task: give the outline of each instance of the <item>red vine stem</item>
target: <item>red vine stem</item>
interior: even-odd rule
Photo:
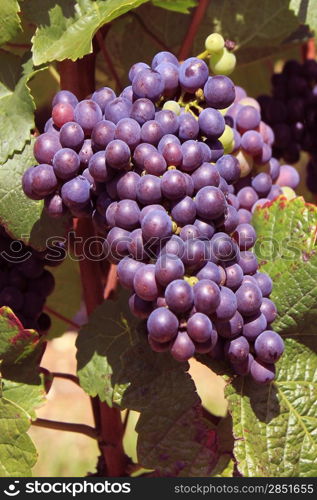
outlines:
[[[194,12],[192,18],[191,23],[184,39],[181,46],[178,57],[181,61],[187,58],[191,49],[193,42],[205,13],[209,4],[209,0],[200,0],[197,7]]]
[[[54,316],[64,322],[69,325],[76,330],[80,330],[80,326],[79,325],[68,318],[64,316],[60,313],[56,311],[48,306],[45,306],[44,308],[44,312],[45,311],[53,316]]]
[[[315,40],[314,38],[310,38],[309,40],[302,45],[302,58],[304,61],[310,59],[316,59],[316,51]]]
[[[111,263],[108,273],[106,285],[104,291],[104,299],[108,299],[116,289],[117,287],[117,266]]]
[[[116,83],[117,88],[121,91],[122,91],[123,87],[118,74],[113,63],[111,58],[107,51],[104,39],[102,34],[100,30],[98,30],[95,36],[98,43],[99,48],[103,56],[107,66],[108,66]]]
[[[98,439],[98,435],[96,429],[87,425],[83,424],[78,424],[58,421],[54,421],[40,418],[38,418],[32,422],[32,425],[40,427],[65,431],[72,432],[80,433],[94,439]]]

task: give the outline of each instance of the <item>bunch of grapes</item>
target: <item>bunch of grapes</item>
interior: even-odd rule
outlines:
[[[238,131],[232,130],[227,107],[238,106],[235,86],[228,76],[217,74],[210,77],[207,64],[200,58],[192,57],[180,63],[172,53],[163,51],[155,55],[150,66],[142,62],[134,64],[129,71],[130,84],[118,97],[107,87],[98,90],[88,99],[79,102],[71,92],[60,91],[53,100],[52,118],[46,123],[46,132],[36,140],[34,153],[39,165],[27,170],[23,179],[24,192],[35,199],[45,197],[45,207],[51,216],[59,216],[69,210],[76,217],[91,216],[99,233],[105,236],[104,249],[107,258],[118,265],[118,277],[121,284],[131,291],[129,306],[135,316],[147,320],[148,338],[151,347],[158,352],[169,350],[176,360],[186,361],[196,353],[208,353],[213,357],[226,357],[237,374],[250,374],[256,382],[265,383],[274,379],[274,364],[283,353],[283,341],[270,327],[276,316],[275,304],[269,299],[273,283],[266,274],[259,272],[256,256],[250,251],[256,240],[256,233],[249,221],[241,221],[235,187],[241,176],[247,177],[242,158],[244,153],[231,155],[230,151],[237,151]],[[235,59],[225,46],[224,38],[214,34],[205,41],[213,73],[232,71]],[[260,122],[244,130],[258,128]]]
[[[299,160],[301,150],[308,152],[311,156],[307,169],[307,186],[312,192],[317,193],[317,146],[316,142],[317,122],[317,61],[310,59],[302,64],[295,60],[290,60],[286,62],[281,73],[275,73],[272,77],[272,96],[262,95],[258,97],[262,112],[263,118],[272,127],[275,137],[273,152],[277,158],[281,158],[292,164]],[[297,185],[298,180],[296,171],[288,169],[286,174],[289,184]]]
[[[59,264],[61,260],[52,255],[52,260],[47,252],[38,252],[19,241],[11,239],[6,233],[3,227],[0,225],[0,307],[6,306],[12,309],[21,322],[24,327],[35,329],[41,334],[45,334],[49,329],[51,325],[50,317],[43,310],[47,297],[53,292],[55,285],[54,277],[50,271],[44,268],[47,266],[54,266]]]

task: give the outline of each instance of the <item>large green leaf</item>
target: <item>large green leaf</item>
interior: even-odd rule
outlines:
[[[294,10],[295,13],[298,17],[301,23],[309,25],[310,29],[314,31],[316,36],[317,32],[317,15],[316,4],[315,0],[290,0],[290,8]]]
[[[100,27],[145,2],[147,0],[70,0],[66,3],[62,0],[48,0],[44,2],[40,0],[29,0],[23,4],[23,11],[29,19],[37,25],[37,29],[33,38],[33,59],[36,66],[48,61],[68,59],[75,60],[92,51],[92,37]]]
[[[124,293],[117,302],[107,301],[94,312],[89,322],[80,332],[77,343],[78,373],[81,385],[90,396],[98,395],[109,404],[115,403],[123,409],[128,408],[141,413],[137,426],[138,435],[138,461],[144,468],[154,468],[163,474],[186,476],[205,476],[215,467],[218,457],[215,427],[203,417],[201,405],[192,380],[186,371],[188,367],[173,360],[169,353],[159,355],[153,352],[149,347],[142,323],[138,328],[127,307],[127,297]]]
[[[0,28],[0,46],[12,38],[18,31],[20,27],[20,20],[18,14],[19,10],[20,10],[18,2],[15,0],[2,0],[1,5]]]
[[[23,192],[21,182],[22,176],[25,170],[34,164],[33,149],[33,141],[29,141],[25,146],[21,153],[17,153],[0,166],[0,219],[1,223],[12,238],[21,240],[39,250],[45,250],[49,237],[64,237],[70,224],[70,218],[66,216],[60,219],[55,219],[49,218],[43,210],[43,201],[34,201],[26,197]]]
[[[21,407],[26,413],[30,419],[34,420],[36,417],[35,409],[41,406],[45,403],[46,394],[45,387],[45,375],[40,373],[40,383],[36,383],[36,381],[28,383],[17,382],[10,380],[2,379],[2,393],[5,398]]]
[[[29,436],[26,434],[30,426],[29,418],[27,414],[22,408],[1,396],[0,399],[0,477],[29,477],[32,475],[31,468],[36,464],[37,454],[34,445]]]
[[[34,127],[34,118],[33,114],[35,109],[34,102],[27,85],[28,81],[38,70],[33,70],[32,59],[27,59],[27,55],[22,59],[15,55],[1,50],[0,55],[0,114],[1,118],[0,129],[0,164],[4,163],[15,151],[22,151],[26,142],[29,138],[31,128]]]
[[[56,285],[53,294],[48,298],[47,305],[48,307],[65,317],[71,320],[75,314],[79,311],[82,297],[82,290],[79,269],[78,262],[70,257],[68,257],[60,266],[50,269],[55,278]],[[55,315],[51,314],[52,325],[49,331],[49,338],[57,337],[63,334],[67,328],[69,330],[71,327]]]
[[[287,202],[282,196],[268,207],[256,210],[253,217],[253,223],[258,235],[258,239],[255,250],[261,265],[261,269],[270,275],[274,283],[273,291],[271,296],[276,304],[278,311],[278,316],[274,324],[274,328],[283,335],[300,334],[303,341],[308,341],[311,334],[316,338],[315,326],[312,322],[312,317],[316,317],[317,299],[317,257],[315,243],[317,231],[317,206],[306,204],[303,198],[299,197]]]
[[[292,339],[286,339],[286,351],[278,363],[276,381],[268,386],[259,386],[248,378],[238,377],[233,383],[227,386],[226,393],[229,403],[229,410],[233,419],[233,431],[235,440],[234,453],[237,463],[238,469],[242,475],[249,477],[259,476],[264,477],[315,477],[317,473],[317,433],[317,354]]]
[[[172,11],[183,13],[185,14],[190,12],[189,8],[196,7],[197,5],[197,0],[152,0],[152,2],[155,6],[164,8],[165,9]]]

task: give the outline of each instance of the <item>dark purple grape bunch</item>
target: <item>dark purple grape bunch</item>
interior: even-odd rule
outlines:
[[[254,99],[248,96],[242,87],[235,86],[236,96],[234,103],[226,110],[225,119],[227,124],[231,126],[232,136],[232,154],[238,159],[241,172],[241,178],[234,186],[233,192],[230,196],[232,203],[238,211],[240,222],[249,222],[255,209],[271,202],[281,195],[291,199],[297,196],[294,190],[298,186],[300,179],[297,170],[290,165],[281,165],[279,161],[271,155],[275,137],[273,129],[262,120],[260,104]]]
[[[25,245],[20,241],[14,240],[7,235],[3,227],[0,225],[0,307],[6,306],[12,309],[14,313],[22,323],[23,327],[37,330],[42,335],[47,333],[51,325],[51,320],[48,314],[43,311],[48,296],[53,292],[55,285],[55,280],[53,275],[50,271],[46,269],[46,266],[55,266],[62,262],[64,255],[64,250],[52,252],[52,256],[47,252],[38,252],[30,247]]]
[[[311,158],[307,166],[307,186],[313,193],[317,193],[317,169],[316,165],[317,155],[316,135],[317,131],[317,61],[310,59],[301,63],[295,60],[288,60],[280,73],[274,73],[271,80],[272,88],[272,95],[262,95],[257,98],[261,108],[263,119],[272,127],[275,137],[273,151],[275,158],[283,158],[287,163],[294,164],[299,160],[301,151],[309,153]]]

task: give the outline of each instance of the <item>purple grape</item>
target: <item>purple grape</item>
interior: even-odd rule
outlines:
[[[189,310],[193,306],[194,296],[192,287],[185,281],[181,279],[177,279],[169,283],[165,291],[165,296],[166,302],[168,306],[171,310],[177,314],[182,314]]]
[[[270,191],[267,196],[267,198],[271,201],[275,200],[278,197],[283,194],[283,192],[280,186],[276,185],[273,185]]]
[[[106,161],[109,166],[115,169],[120,170],[125,169],[129,165],[130,159],[130,150],[127,144],[121,140],[117,139],[110,142],[107,146],[105,150]]]
[[[182,257],[183,262],[186,267],[193,272],[197,271],[199,269],[204,266],[207,260],[208,256],[208,250],[206,247],[206,242],[198,239],[190,239],[185,241],[184,246],[184,251]]]
[[[171,215],[174,221],[178,224],[182,226],[187,224],[191,224],[194,222],[196,215],[196,206],[194,200],[188,196],[186,196],[179,201],[174,202],[172,206]]]
[[[56,134],[58,137],[60,132],[58,128],[54,123],[52,118],[49,118],[45,124],[44,128],[44,132],[48,132]],[[72,121],[71,123],[73,123]]]
[[[36,140],[34,144],[34,156],[39,164],[52,164],[53,158],[56,152],[61,149],[61,145],[59,140],[59,136],[56,134],[48,132],[40,135]]]
[[[198,120],[199,127],[202,134],[203,135],[210,139],[216,139],[220,137],[224,131],[225,127],[225,121],[223,117],[220,112],[212,108],[205,108],[200,114]]]
[[[262,297],[267,297],[271,294],[273,285],[272,279],[266,274],[261,272],[257,272],[254,276],[255,279],[262,293]]]
[[[220,182],[220,175],[216,165],[212,165],[209,163],[204,162],[191,175],[194,185],[195,192],[199,191],[202,188],[206,186],[211,186],[218,187]]]
[[[92,149],[91,140],[92,139],[86,139],[83,144],[78,154],[80,161],[80,163],[83,168],[87,167],[90,159],[94,153]]]
[[[239,111],[236,117],[236,124],[239,132],[243,134],[246,130],[256,129],[259,125],[261,120],[261,116],[258,110],[252,106],[247,105],[242,107]]]
[[[75,151],[69,148],[63,148],[58,151],[54,156],[53,161],[53,166],[55,174],[59,179],[68,180],[76,176],[79,170],[80,165],[80,161],[78,156]]]
[[[227,209],[227,210],[223,216],[218,219],[215,220],[216,227],[225,232],[229,234],[230,234],[235,230],[238,225],[239,221],[239,218],[237,210],[232,206],[228,204]]]
[[[143,62],[139,62],[134,64],[133,64],[129,71],[128,76],[131,83],[136,75],[137,74],[141,71],[145,69],[150,69],[150,66],[147,64]]]
[[[138,268],[135,273],[133,283],[134,289],[137,295],[144,300],[151,301],[155,300],[159,294],[159,288],[155,278],[155,265],[151,264],[145,264]]]
[[[154,175],[159,176],[163,175],[167,168],[167,165],[165,160],[163,156],[158,152],[154,152],[146,156],[144,163],[144,168],[147,173],[150,174]]]
[[[218,261],[229,262],[239,257],[239,251],[237,246],[233,239],[228,235],[221,232],[217,232],[212,238],[210,243],[211,253],[211,257]]]
[[[220,302],[216,310],[216,316],[218,320],[223,321],[228,321],[233,317],[237,310],[237,300],[233,291],[224,286],[220,286]]]
[[[183,241],[187,241],[189,239],[199,238],[200,234],[200,232],[197,226],[188,224],[189,225],[185,225],[181,230],[179,235],[180,237]]]
[[[178,135],[180,140],[185,141],[187,140],[196,139],[199,133],[199,127],[197,119],[190,113],[188,112],[184,112],[186,113],[180,115],[179,118],[179,130]]]
[[[187,59],[180,65],[179,70],[179,82],[183,89],[187,92],[194,93],[197,89],[202,88],[207,80],[209,73],[208,66],[203,60],[193,57]]]
[[[240,204],[240,207],[245,209],[250,210],[254,204],[258,199],[259,198],[255,190],[251,187],[243,187],[237,194],[238,199]]]
[[[267,320],[267,323],[270,324],[276,319],[277,314],[277,310],[275,304],[269,299],[265,297],[264,297],[262,301],[261,307],[260,309],[262,313],[263,313]]]
[[[256,338],[254,346],[255,352],[258,359],[263,362],[271,364],[276,363],[283,353],[284,351],[284,343],[282,338],[275,332],[271,330],[265,330]]]
[[[158,204],[154,204],[152,205],[148,205],[143,207],[140,214],[140,222],[142,225],[143,220],[148,213],[154,210],[160,210],[164,212],[165,213],[166,211],[164,207],[162,205]]]
[[[261,362],[260,360],[254,359],[251,364],[250,371],[250,373],[254,381],[260,384],[267,384],[273,381],[275,377],[275,365]]]
[[[164,89],[164,80],[161,74],[156,71],[148,69],[144,69],[136,74],[133,79],[132,84],[133,91],[135,95],[139,98],[147,98],[153,101],[157,101],[163,93]]]
[[[179,81],[179,71],[178,67],[174,64],[169,62],[162,62],[157,65],[155,69],[162,77],[164,81],[164,86],[163,95],[166,97],[174,97],[178,89]]]
[[[165,172],[161,180],[161,188],[163,196],[168,199],[172,200],[176,200],[182,198],[186,195],[187,187],[186,179],[183,173],[177,170],[170,170]]]
[[[172,223],[170,218],[166,212],[159,210],[152,210],[145,216],[141,224],[142,232],[144,239],[146,240],[166,238],[172,234]]]
[[[273,182],[275,182],[279,176],[280,172],[280,163],[276,158],[272,157],[269,162],[270,171],[270,175]]]
[[[221,75],[209,77],[208,78],[204,86],[204,94],[207,105],[213,108],[219,109],[223,109],[228,107],[234,102],[235,98],[235,88],[233,82],[228,77]]]
[[[146,319],[151,313],[153,309],[152,302],[146,301],[145,301],[139,297],[135,294],[133,294],[129,299],[128,304],[129,302],[129,307],[132,314],[137,317],[142,319]]]
[[[141,132],[141,140],[144,142],[149,143],[153,145],[157,145],[164,134],[163,130],[160,124],[155,120],[149,120],[142,125]]]
[[[244,316],[251,316],[257,313],[260,309],[262,301],[262,295],[260,290],[258,286],[257,286],[252,283],[245,283],[240,286],[236,292],[237,306],[240,313]]]
[[[240,253],[240,257],[238,261],[238,263],[242,269],[244,273],[244,274],[251,275],[255,274],[258,268],[258,264],[256,256],[251,252],[249,251],[244,251]]]
[[[74,109],[74,120],[81,126],[83,130],[86,135],[90,135],[94,127],[102,118],[102,112],[98,104],[92,100],[88,99],[82,101],[78,103]]]
[[[34,200],[40,200],[44,197],[41,195],[37,195],[33,190],[33,177],[34,167],[29,167],[24,173],[22,179],[22,188],[26,196]]]
[[[158,203],[162,200],[161,185],[161,179],[152,175],[148,174],[140,178],[137,187],[137,198],[139,202],[145,205]]]
[[[139,261],[143,261],[148,260],[147,249],[144,242],[142,234],[142,230],[140,228],[133,230],[130,234],[130,236],[128,244],[128,250],[130,254],[131,254],[133,258]]]
[[[235,239],[238,244],[240,249],[243,250],[247,250],[254,246],[256,239],[256,233],[252,225],[250,224],[239,224],[233,234],[233,238]]]
[[[61,217],[66,214],[67,209],[62,200],[61,196],[57,194],[53,194],[45,198],[44,206],[46,211],[50,217],[57,218]]]
[[[241,284],[242,283],[243,275],[243,271],[241,267],[237,264],[233,264],[226,266],[225,270],[226,274],[226,281],[225,286],[233,290],[237,289]]]
[[[144,168],[144,162],[146,157],[150,154],[157,152],[156,148],[152,145],[147,143],[140,143],[136,148],[133,153],[133,159],[136,166],[143,170]]]
[[[197,311],[209,315],[215,312],[220,303],[220,292],[219,288],[217,284],[210,280],[203,279],[196,283],[193,289],[194,293],[194,304]]]
[[[167,342],[175,338],[177,334],[178,328],[179,323],[177,317],[170,311],[166,307],[161,307],[154,310],[150,315],[147,322],[147,327],[150,339],[155,341],[161,343]]]
[[[144,264],[128,257],[126,257],[120,261],[117,267],[117,271],[120,284],[124,287],[128,289],[133,290],[133,284],[134,276],[137,270]]]
[[[224,148],[221,142],[217,139],[208,139],[206,142],[210,150],[211,156],[210,161],[212,162],[216,162],[224,153]]]
[[[221,280],[221,276],[219,268],[220,267],[211,262],[207,262],[207,263],[204,267],[200,269],[196,276],[199,280],[210,280],[214,282],[219,285],[220,285]]]
[[[44,164],[40,164],[42,165],[35,166],[31,172],[31,178],[30,176],[31,184],[31,189],[34,194],[38,196],[43,198],[48,195],[54,192],[58,185],[58,181],[55,174],[53,167],[50,165]]]
[[[177,336],[172,346],[171,351],[172,356],[179,362],[185,362],[193,356],[195,352],[195,346],[191,339],[185,331],[180,331]]]
[[[280,172],[276,182],[279,186],[287,186],[293,189],[296,189],[300,181],[300,177],[299,174],[295,168],[290,165],[282,165],[280,168]]]
[[[169,134],[176,134],[178,130],[179,126],[179,120],[177,115],[173,112],[173,111],[164,109],[158,112],[157,112],[155,116],[155,120],[161,125],[164,135]]]
[[[238,210],[238,220],[239,224],[246,223],[250,223],[252,218],[252,213],[248,210],[242,208]]]
[[[196,227],[198,231],[199,235],[200,238],[205,239],[211,239],[214,234],[216,230],[214,225],[212,222],[208,223],[202,220],[198,219],[196,219],[194,223],[194,227]]]
[[[116,124],[123,118],[129,117],[131,112],[132,107],[132,103],[127,99],[122,97],[119,97],[111,101],[106,104],[105,109],[104,115],[105,119],[110,121]]]
[[[233,156],[229,155],[225,155],[216,161],[216,166],[221,177],[222,177],[230,184],[237,181],[240,177],[240,168],[238,160]]]
[[[160,52],[159,52],[153,57],[151,65],[152,69],[155,70],[159,64],[165,63],[169,63],[172,64],[178,68],[179,64],[177,57],[175,55],[168,51],[162,51]]]
[[[94,127],[92,131],[91,136],[92,146],[95,151],[104,150],[109,143],[114,139],[116,127],[111,121],[105,120],[100,120]]]
[[[182,147],[178,144],[174,142],[167,142],[161,149],[162,154],[167,163],[167,165],[172,166],[180,166],[182,163],[183,158],[183,154]],[[164,139],[165,136],[164,135],[162,139]],[[158,146],[159,148],[160,144],[160,142]]]
[[[181,145],[183,158],[181,169],[187,172],[191,172],[200,166],[202,162],[202,151],[198,142],[193,140],[189,140],[185,142]]]
[[[266,144],[264,144],[262,150],[261,154],[260,154],[254,158],[255,163],[259,165],[264,165],[271,159],[272,155],[272,148]]]
[[[173,235],[165,242],[163,242],[163,246],[161,246],[159,255],[168,254],[172,254],[182,259],[184,252],[184,243],[182,239],[178,236],[177,235]]]
[[[122,228],[130,231],[138,227],[139,224],[140,210],[137,203],[133,200],[126,199],[120,201],[117,205],[116,211],[114,216],[116,225]]]
[[[241,146],[244,151],[254,157],[255,157],[262,154],[264,143],[263,139],[260,133],[254,130],[247,130],[247,131],[243,133],[241,140]]]
[[[230,361],[233,363],[241,362],[248,359],[249,353],[249,344],[246,338],[242,336],[237,337],[237,338],[227,341],[225,348],[226,354]]]
[[[78,176],[63,184],[61,191],[61,195],[63,202],[67,207],[72,208],[77,208],[83,207],[89,202],[90,198],[90,184],[84,176]]]
[[[245,318],[242,332],[245,337],[246,337],[248,341],[252,342],[266,329],[267,325],[267,321],[265,315],[262,313],[257,313],[256,315]]]
[[[56,105],[60,103],[67,103],[74,107],[77,105],[78,101],[77,97],[71,92],[67,90],[62,90],[58,92],[57,92],[54,97],[52,103],[52,108]]]
[[[60,143],[63,148],[70,148],[76,151],[80,150],[84,142],[84,132],[82,128],[78,123],[74,122],[67,122],[61,127],[59,137]]]
[[[206,186],[199,190],[196,196],[195,201],[197,212],[199,216],[207,219],[215,219],[221,216],[225,212],[226,206],[226,201],[224,196],[220,189],[216,187],[210,186]]]
[[[137,200],[137,187],[140,177],[136,172],[130,171],[123,174],[120,178],[117,183],[117,194],[120,199],[126,199]]]
[[[153,120],[155,115],[155,107],[152,101],[148,99],[144,98],[140,98],[135,101],[132,105],[130,116],[135,120],[141,125],[150,120]]]
[[[99,106],[102,112],[104,112],[107,104],[112,101],[116,98],[116,95],[112,89],[108,87],[101,87],[93,93],[91,99],[96,102]]]
[[[155,265],[155,275],[158,282],[163,286],[167,286],[171,282],[177,279],[183,278],[184,274],[184,266],[181,260],[173,254],[162,254],[158,259]]]
[[[158,148],[157,146],[158,151],[162,154],[164,149],[167,144],[176,144],[180,145],[180,141],[178,137],[172,134],[167,134],[163,135],[158,144]]]
[[[265,197],[270,191],[272,187],[272,180],[270,175],[264,172],[261,172],[252,179],[252,186],[254,190],[255,190],[260,197]]]
[[[240,313],[237,310],[230,319],[225,321],[219,321],[221,320],[216,321],[216,328],[219,335],[224,338],[228,339],[232,339],[238,336],[242,333],[243,323],[243,319]]]
[[[119,139],[126,143],[129,147],[132,152],[140,142],[141,138],[141,129],[139,123],[131,118],[123,118],[117,123],[115,131],[115,139]]]
[[[203,343],[209,341],[212,336],[215,345],[217,338],[213,333],[214,332],[211,320],[204,314],[198,312],[193,315],[188,319],[187,326],[187,332],[190,337],[194,342]]]

